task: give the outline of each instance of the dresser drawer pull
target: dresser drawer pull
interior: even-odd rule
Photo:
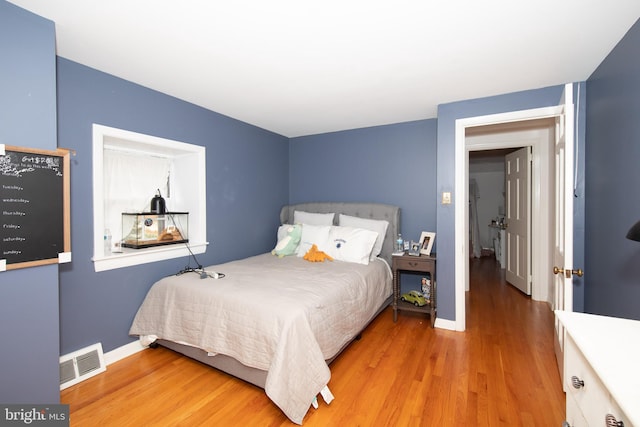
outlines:
[[[580,379],[576,376],[572,376],[571,379],[572,386],[576,389],[580,389],[580,388],[584,387],[584,381]]]
[[[615,416],[611,414],[607,414],[605,418],[606,424],[607,427],[624,427],[624,422],[622,421],[617,421],[616,417]]]

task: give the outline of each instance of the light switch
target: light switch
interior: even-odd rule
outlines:
[[[443,192],[442,195],[442,204],[451,204],[451,193],[449,192]]]

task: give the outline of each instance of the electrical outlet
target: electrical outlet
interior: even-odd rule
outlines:
[[[451,193],[449,192],[443,192],[442,195],[442,204],[451,204]]]

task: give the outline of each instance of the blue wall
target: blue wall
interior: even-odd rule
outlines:
[[[0,403],[26,403],[43,404],[59,402],[59,336],[58,265],[48,265],[0,273]],[[51,150],[56,150],[55,36],[53,23],[0,0],[0,144],[23,146]]]
[[[61,355],[101,341],[106,352],[132,341],[127,332],[135,313],[151,284],[163,276],[176,273],[190,262],[184,258],[95,273],[91,259],[93,248],[92,197],[92,122],[104,125],[189,143],[206,147],[207,181],[207,240],[210,244],[205,254],[197,255],[198,261],[205,266],[269,251],[275,245],[280,207],[288,202],[288,139],[284,137],[210,111],[59,57],[58,62],[58,146],[75,150],[71,168],[72,263],[60,266]]]
[[[640,319],[640,243],[625,239],[628,229],[640,218],[640,120],[640,21],[638,21],[590,77],[587,81],[587,111],[586,166],[588,173],[586,177],[586,231],[588,238],[585,248],[586,265],[585,272],[586,283],[585,310],[592,313]]]
[[[455,170],[455,121],[458,119],[559,105],[563,86],[554,86],[545,88],[440,105],[438,109],[437,153],[437,193],[448,191],[454,194],[456,173],[463,173]],[[437,269],[438,287],[438,317],[455,321],[455,229],[454,204],[446,205],[438,204],[436,198],[437,208],[437,233],[439,244]],[[581,227],[583,216],[583,203],[578,200],[582,197],[582,187],[576,193],[576,202],[574,206],[574,214],[578,219],[578,228],[574,228],[574,245],[578,248],[574,254],[574,265],[583,265],[581,246],[584,241],[583,231]],[[574,283],[574,303],[578,310],[582,305],[583,286],[577,279]],[[577,116],[579,129],[584,129],[585,114]],[[584,131],[578,135],[578,146],[584,146]],[[580,169],[582,164],[578,162],[578,176],[584,176],[584,171]],[[574,103],[578,105],[576,97],[578,92],[574,88]],[[580,98],[584,100],[584,90]]]
[[[435,215],[436,139],[436,119],[430,119],[396,124],[293,138],[290,145],[290,203],[314,201],[342,201],[387,203],[401,207],[401,231],[405,239],[419,240],[422,231],[435,231],[436,221]],[[437,235],[433,251],[437,250],[438,239]]]

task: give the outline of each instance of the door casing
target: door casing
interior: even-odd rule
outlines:
[[[467,129],[480,126],[503,125],[557,117],[563,113],[562,105],[467,118],[456,120],[455,141],[455,171],[465,171],[456,175],[454,196],[455,206],[455,269],[457,273],[455,279],[455,330],[462,331],[466,330],[465,301],[465,292],[468,288],[469,277],[468,238],[468,205],[469,151],[527,146],[532,145],[533,164],[532,179],[533,183],[532,206],[545,206],[545,212],[549,209],[549,194],[543,194],[544,188],[548,188],[548,182],[543,184],[550,175],[550,159],[553,154],[547,138],[545,142],[540,142],[540,138],[532,138],[528,143],[511,139],[500,141],[496,135],[491,135],[491,139],[475,139],[467,138]],[[551,260],[548,254],[552,252],[551,229],[551,215],[534,209],[532,220],[536,235],[542,236],[532,242],[532,256],[537,258],[532,273],[533,283],[551,283]],[[534,288],[532,298],[540,298],[540,293]],[[553,132],[551,127],[548,131],[550,139]]]

